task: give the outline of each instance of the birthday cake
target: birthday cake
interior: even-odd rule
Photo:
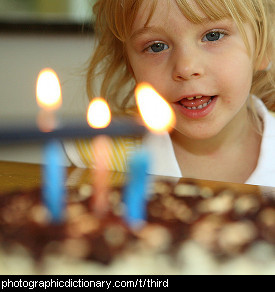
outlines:
[[[113,187],[108,193],[109,211],[99,217],[93,210],[92,203],[93,189],[91,185],[84,184],[77,188],[69,188],[63,221],[58,224],[50,222],[48,212],[42,201],[40,189],[24,192],[17,192],[0,195],[0,274],[103,274],[107,275],[128,274],[251,274],[275,274],[275,198],[251,193],[237,193],[229,189],[221,189],[217,191],[191,183],[174,183],[167,180],[157,180],[151,183],[148,197],[146,222],[139,228],[130,228],[124,218],[125,206],[122,199],[123,187]]]

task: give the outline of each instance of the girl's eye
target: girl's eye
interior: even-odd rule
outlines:
[[[225,35],[225,33],[224,32],[216,31],[212,31],[208,33],[203,37],[203,41],[217,41],[224,37]]]
[[[149,46],[147,49],[148,52],[158,53],[164,50],[167,50],[169,48],[168,45],[167,45],[163,43],[157,42],[159,43],[154,43],[154,44]]]

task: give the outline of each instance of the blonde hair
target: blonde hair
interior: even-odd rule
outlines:
[[[88,67],[87,76],[87,92],[90,99],[98,95],[95,91],[96,85],[100,76],[102,77],[99,94],[107,100],[112,108],[117,112],[125,112],[127,108],[131,103],[135,86],[134,78],[128,69],[128,62],[125,50],[125,41],[130,32],[138,11],[142,3],[149,0],[98,0],[94,6],[94,13],[96,17],[95,25],[95,29],[97,41],[95,50]],[[197,5],[209,19],[214,20],[230,17],[235,21],[243,37],[249,53],[251,54],[244,28],[244,23],[249,23],[254,31],[255,39],[255,50],[254,55],[255,70],[254,72],[251,93],[262,99],[268,108],[275,111],[275,63],[274,40],[275,0],[193,0]],[[176,0],[176,1],[184,16],[191,21],[199,24],[203,20],[191,7],[188,0]],[[264,59],[274,65],[268,70],[257,70]],[[157,0],[150,0],[151,8],[148,22],[153,14]]]

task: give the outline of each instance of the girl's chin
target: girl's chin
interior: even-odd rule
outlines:
[[[203,119],[197,120],[192,120],[181,118],[183,117],[176,112],[176,118],[177,124],[175,130],[178,134],[182,135],[189,139],[198,140],[205,140],[217,137],[227,128],[226,125],[227,122],[225,117],[218,116],[214,114]]]
[[[216,128],[210,127],[201,127],[199,126],[195,128],[194,127],[186,129],[180,128],[181,127],[176,127],[174,130],[174,134],[177,135],[181,135],[186,138],[190,140],[198,141],[199,140],[208,140],[216,137],[221,133],[222,129],[220,128],[214,129]]]

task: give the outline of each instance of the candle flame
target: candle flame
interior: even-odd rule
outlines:
[[[37,80],[36,93],[36,97],[38,105],[42,108],[46,110],[55,110],[59,108],[61,106],[62,100],[61,88],[58,76],[57,75],[53,69],[49,68],[44,68],[46,69],[41,70],[38,76]]]
[[[107,103],[103,98],[99,97],[92,99],[87,112],[87,120],[89,125],[93,128],[105,128],[110,124],[111,120],[111,112],[109,107]]]
[[[143,82],[137,86],[135,93],[136,97],[137,105],[143,119],[148,128],[152,131],[160,134],[165,132],[171,130],[175,124],[175,116],[174,112],[171,107],[165,99],[156,92],[156,91],[150,84]]]

